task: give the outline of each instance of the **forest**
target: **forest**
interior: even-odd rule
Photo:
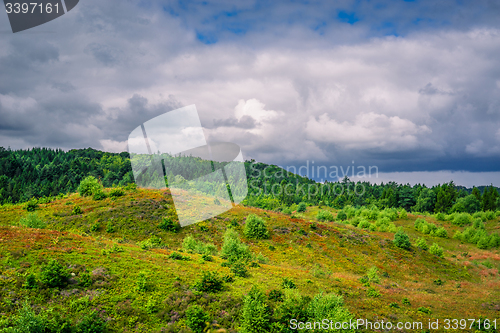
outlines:
[[[412,185],[392,183],[373,184],[367,181],[351,182],[348,177],[336,182],[319,183],[307,178],[287,171],[280,167],[250,160],[244,163],[248,179],[248,196],[243,203],[249,206],[278,210],[302,202],[313,205],[323,205],[338,209],[348,206],[358,207],[367,206],[375,206],[380,209],[387,208],[402,208],[408,211],[416,212],[445,213],[464,212],[472,214],[479,211],[495,211],[500,205],[500,197],[497,188],[492,185],[469,188],[456,185],[453,181],[429,187],[423,184]],[[13,150],[0,147],[0,204],[24,202],[34,199],[54,197],[76,191],[79,184],[86,176],[93,176],[101,181],[104,187],[125,186],[135,181],[128,152],[116,153],[104,152],[90,148],[65,151],[59,149],[37,148],[22,150]],[[193,156],[162,156],[166,173],[165,180],[174,179],[180,183],[206,174],[208,161]],[[215,170],[223,164],[215,162]]]

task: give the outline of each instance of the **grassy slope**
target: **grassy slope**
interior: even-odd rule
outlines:
[[[114,331],[159,331],[163,326],[176,333],[183,329],[182,315],[189,303],[195,300],[206,308],[222,327],[235,329],[242,296],[255,284],[264,290],[279,289],[283,276],[292,279],[302,294],[312,296],[321,291],[343,294],[346,305],[356,318],[385,319],[393,322],[420,320],[427,324],[427,318],[498,318],[500,283],[498,271],[500,260],[498,251],[481,250],[453,239],[434,238],[426,235],[430,246],[434,241],[445,249],[444,260],[414,247],[410,252],[393,247],[391,233],[363,231],[345,224],[313,222],[319,207],[309,207],[304,219],[293,219],[288,216],[255,208],[236,207],[217,218],[183,228],[176,234],[163,231],[157,227],[162,217],[173,213],[171,200],[166,192],[139,190],[113,200],[109,198],[99,202],[75,195],[40,206],[38,213],[48,224],[46,230],[16,227],[20,218],[27,214],[22,205],[2,207],[0,213],[0,313],[10,316],[16,312],[20,302],[27,297],[40,310],[53,309],[75,319],[93,309],[98,309]],[[262,253],[270,262],[250,270],[250,276],[227,283],[225,292],[208,296],[198,295],[190,289],[202,271],[217,271],[224,275],[230,273],[229,268],[221,267],[222,259],[216,256],[213,262],[203,262],[200,255],[184,253],[191,261],[177,261],[167,258],[172,251],[179,250],[185,236],[191,235],[200,240],[212,242],[220,249],[223,233],[234,218],[244,240],[255,254]],[[26,275],[32,272],[37,273],[50,258],[56,258],[67,265],[74,276],[74,283],[85,269],[92,272],[94,284],[87,288],[71,284],[63,290],[28,290],[21,287]],[[245,240],[242,232],[245,217],[252,213],[264,217],[271,231],[272,238],[264,241]],[[375,265],[383,275],[380,283],[371,285],[381,293],[380,297],[369,297],[359,278]],[[143,250],[136,244],[152,235],[162,237],[163,249]],[[139,271],[146,271],[153,289],[142,293],[135,290]],[[413,241],[422,235],[413,229],[414,216],[410,214],[408,219],[395,221],[397,226],[403,226]],[[451,236],[457,227],[426,217],[428,221],[445,226]],[[120,246],[124,252],[103,254],[102,250]],[[83,215],[70,215],[75,204],[84,209]],[[498,220],[488,222],[487,229],[497,228]],[[429,315],[416,310],[424,306],[433,312]],[[109,221],[114,226],[113,234],[106,231]],[[489,269],[481,264],[487,259],[494,267]],[[407,297],[412,305],[402,305],[402,297]],[[433,282],[438,278],[446,282],[440,287]],[[173,316],[180,316],[181,320],[169,325]],[[90,228],[97,223],[99,229],[93,233]],[[389,307],[390,303],[398,303],[400,308]],[[156,311],[147,311],[156,306]],[[81,297],[90,296],[89,301]]]

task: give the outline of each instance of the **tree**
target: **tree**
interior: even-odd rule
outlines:
[[[492,185],[488,187],[487,186],[483,194],[481,202],[481,207],[483,211],[492,210],[490,211],[495,211],[497,207],[496,206],[496,202],[499,195],[496,189]]]
[[[426,188],[422,188],[418,197],[415,206],[411,208],[413,211],[422,212],[432,212],[434,209],[436,199],[436,195],[434,191],[432,189]]]
[[[437,196],[436,204],[434,210],[436,213],[441,212],[448,212],[453,205],[458,195],[458,193],[452,180],[448,183],[445,183],[439,187],[438,191]]]
[[[472,194],[462,198],[459,198],[456,202],[452,207],[451,212],[458,212],[462,213],[465,212],[471,214],[475,213],[481,209],[481,203],[477,198],[475,195]]]
[[[102,186],[96,178],[92,176],[88,176],[81,181],[79,186],[78,189],[79,194],[84,197],[87,196],[91,196],[101,191],[102,191]]]

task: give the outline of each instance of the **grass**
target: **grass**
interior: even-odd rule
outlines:
[[[176,332],[187,330],[185,313],[190,306],[199,305],[228,332],[237,332],[243,298],[255,284],[268,294],[273,290],[283,290],[283,281],[291,281],[301,295],[312,297],[322,292],[343,295],[345,307],[357,318],[395,318],[399,321],[413,321],[425,318],[496,318],[495,305],[500,296],[500,254],[498,249],[481,250],[471,244],[463,244],[457,239],[434,237],[415,230],[413,226],[417,216],[409,213],[407,219],[394,221],[409,237],[412,244],[421,236],[429,243],[443,248],[444,259],[412,246],[408,251],[393,246],[394,233],[360,229],[344,223],[316,221],[319,210],[329,210],[335,217],[336,211],[327,207],[308,207],[300,218],[261,209],[238,206],[216,218],[182,228],[176,233],[159,228],[164,217],[176,217],[168,191],[140,190],[125,191],[123,195],[96,201],[76,194],[38,206],[37,215],[45,224],[45,229],[19,227],[18,222],[28,214],[23,205],[0,206],[0,311],[4,316],[0,325],[13,321],[21,306],[20,300],[26,299],[39,313],[59,313],[74,325],[78,325],[78,318],[91,315],[92,310],[98,309],[99,315],[106,320],[108,329],[114,332],[159,331]],[[219,255],[224,234],[229,227],[236,231],[258,261],[260,265],[248,265],[245,277],[235,276]],[[40,271],[52,258],[60,262],[70,275],[67,288],[44,288],[39,282]],[[253,214],[264,220],[270,232],[270,238],[259,240],[244,238],[244,219]],[[193,286],[202,279],[204,272],[215,272],[223,281],[223,289],[213,293],[198,290]],[[184,250],[183,241],[191,236],[200,244],[214,244],[211,260],[203,260],[203,254]],[[427,216],[426,220],[446,229],[449,236],[463,227]],[[25,288],[27,276],[35,276],[35,288]],[[153,239],[161,239],[161,246],[139,246]],[[485,223],[486,230],[492,232],[498,223],[497,219]],[[75,206],[81,207],[83,214],[73,216],[72,211]],[[359,281],[368,273],[373,277],[366,284]],[[112,223],[113,233],[106,232],[107,223]],[[438,287],[435,281],[447,281]],[[213,201],[206,200],[207,206],[213,205]]]

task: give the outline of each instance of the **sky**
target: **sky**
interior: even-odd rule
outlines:
[[[286,167],[299,167],[308,163],[326,167],[377,166],[379,179],[431,185],[452,180],[463,186],[500,184],[500,2],[495,0],[389,1],[161,1],[127,0],[117,2],[82,0],[72,11],[44,25],[13,34],[6,13],[0,13],[0,146],[13,148],[48,147],[68,149],[89,147],[116,152],[127,150],[127,137],[137,126],[168,111],[194,104],[198,111],[207,141],[235,142],[240,146],[245,158]]]

